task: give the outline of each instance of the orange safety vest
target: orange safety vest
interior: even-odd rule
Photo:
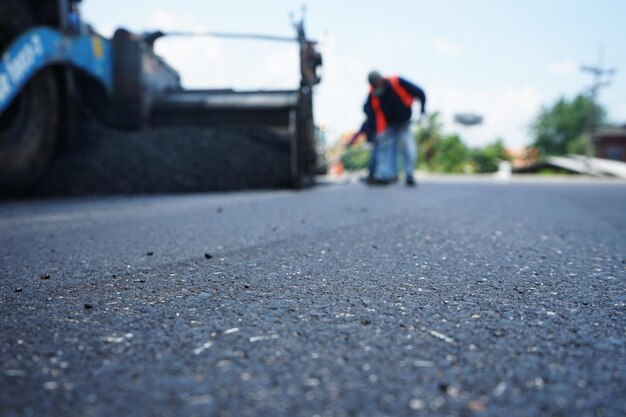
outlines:
[[[387,127],[387,121],[383,112],[382,111],[379,98],[375,95],[372,86],[370,89],[370,97],[371,105],[375,115],[376,121],[376,133],[379,134],[385,131]],[[412,95],[404,88],[400,84],[398,76],[393,76],[389,78],[385,78],[386,81],[389,81],[393,90],[398,96],[403,104],[407,107],[411,107],[414,99]]]

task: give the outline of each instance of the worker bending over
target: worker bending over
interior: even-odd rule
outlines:
[[[370,183],[377,184],[388,184],[397,181],[398,162],[398,151],[403,159],[406,185],[415,186],[415,180],[413,174],[416,165],[417,151],[415,142],[410,131],[413,101],[417,99],[421,102],[421,117],[425,112],[426,95],[421,88],[398,76],[384,77],[377,71],[372,71],[368,76],[370,91],[364,106],[364,111],[368,120],[375,128],[376,153],[373,157],[375,164],[374,175]]]

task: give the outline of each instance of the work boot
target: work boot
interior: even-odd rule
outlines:
[[[416,182],[413,176],[412,175],[408,175],[406,178],[406,186],[410,187],[414,187],[416,186]]]
[[[369,185],[380,186],[386,186],[391,184],[392,182],[392,180],[386,180],[374,178],[367,178],[369,179],[365,182]]]

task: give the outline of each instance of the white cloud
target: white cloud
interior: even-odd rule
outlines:
[[[529,136],[529,126],[539,110],[542,102],[542,98],[537,89],[531,86],[523,86],[500,89],[488,89],[476,91],[471,91],[460,88],[455,88],[440,84],[435,84],[430,88],[432,100],[429,106],[430,110],[442,109],[442,114],[446,132],[454,131],[459,132],[463,140],[471,146],[477,146],[489,143],[498,138],[502,138],[508,146],[514,147],[527,145],[532,140]],[[469,112],[483,115],[484,119],[482,126],[465,128],[454,124],[453,118],[455,113]]]
[[[432,40],[432,47],[435,53],[443,56],[450,57],[455,57],[461,55],[463,51],[461,44],[453,40],[447,38],[443,36],[438,36]]]
[[[548,66],[548,71],[550,74],[559,76],[566,75],[571,75],[577,73],[579,70],[579,65],[575,62],[571,60],[563,60],[551,62]]]
[[[180,72],[183,84],[187,88],[209,88],[266,89],[296,88],[299,82],[298,51],[296,44],[275,44],[244,40],[229,40],[211,37],[165,37],[157,42],[155,46],[156,52],[163,57]],[[212,30],[193,15],[164,9],[156,9],[149,14],[147,21],[148,27],[161,29],[165,32],[208,32]]]
[[[160,39],[156,45],[157,52],[181,73],[186,88],[214,88],[223,87],[246,88],[296,88],[299,76],[297,46],[288,44],[273,44],[205,38],[171,38]],[[542,101],[537,89],[528,85],[498,89],[473,90],[451,86],[445,77],[432,76],[426,82],[430,111],[441,110],[446,132],[458,131],[469,146],[478,146],[492,141],[498,137],[504,138],[508,146],[519,146],[529,143],[528,126],[539,109]],[[357,129],[364,117],[361,109],[367,93],[366,74],[372,68],[377,67],[383,71],[389,70],[385,66],[389,57],[384,54],[373,57],[366,51],[349,55],[339,53],[332,37],[326,34],[320,47],[324,55],[323,82],[316,89],[315,105],[316,109],[316,121],[330,128],[330,139],[343,132]],[[158,9],[148,14],[145,27],[161,29],[165,31],[210,31],[210,27],[193,15],[165,9]],[[463,47],[455,41],[440,36],[433,39],[432,48],[439,56],[454,57],[463,54]],[[462,128],[452,122],[454,114],[460,112],[472,112],[484,115],[484,125],[472,128]],[[380,34],[372,34],[374,42],[385,43],[385,37]],[[563,64],[554,66],[558,71],[569,67]],[[409,43],[411,38],[393,34]]]
[[[199,23],[194,16],[188,13],[179,13],[164,9],[156,8],[148,16],[147,21],[149,27],[166,31],[180,30],[191,31],[195,31],[208,30],[205,26]]]
[[[626,122],[626,104],[620,104],[622,105],[618,105],[614,106],[614,111],[610,111],[609,114],[610,119],[609,120],[620,125],[624,125]]]
[[[207,86],[209,79],[221,78],[220,71],[215,70],[223,67],[224,55],[221,45],[216,39],[207,38],[166,37],[156,42],[155,51],[162,56],[175,68],[180,72],[183,83],[186,87],[194,87]],[[188,14],[183,14],[164,9],[155,9],[148,15],[147,22],[148,27],[161,30],[165,32],[172,31],[178,31],[201,32],[209,29],[196,21],[194,17]]]
[[[106,38],[112,38],[117,28],[117,26],[110,24],[99,24],[95,29],[100,35]]]
[[[429,112],[440,111],[445,133],[457,132],[469,146],[482,146],[501,137],[508,147],[518,147],[528,145],[531,141],[529,130],[530,125],[539,111],[544,99],[537,88],[527,85],[477,90],[452,87],[445,78],[435,75],[424,80],[424,84],[427,88]],[[333,136],[344,131],[356,130],[363,118],[361,108],[367,92],[367,87],[358,75],[362,71],[364,76],[368,66],[361,60],[350,60],[344,57],[339,61],[337,56],[330,51],[325,51],[325,77],[316,97],[316,120],[331,127]],[[484,117],[483,125],[466,128],[454,123],[454,114],[465,112],[478,113]]]
[[[370,59],[367,54],[352,54],[348,56],[337,51],[334,38],[329,34],[325,34],[320,45],[320,51],[323,55],[324,63],[322,70],[322,83],[316,87],[315,104],[315,112],[316,122],[328,128],[328,139],[329,143],[337,139],[339,135],[347,131],[353,131],[357,130],[365,117],[361,109],[368,93],[367,74],[370,69],[376,66],[376,62]]]
[[[265,51],[262,60],[261,71],[256,70],[252,66],[248,69],[256,76],[252,84],[259,88],[272,89],[289,88],[293,88],[300,83],[299,51],[297,45],[289,45],[281,44],[272,46]]]

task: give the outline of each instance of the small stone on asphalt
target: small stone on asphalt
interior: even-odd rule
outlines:
[[[470,400],[468,404],[468,407],[471,411],[476,412],[481,412],[485,410],[485,405],[481,401],[475,400]]]

